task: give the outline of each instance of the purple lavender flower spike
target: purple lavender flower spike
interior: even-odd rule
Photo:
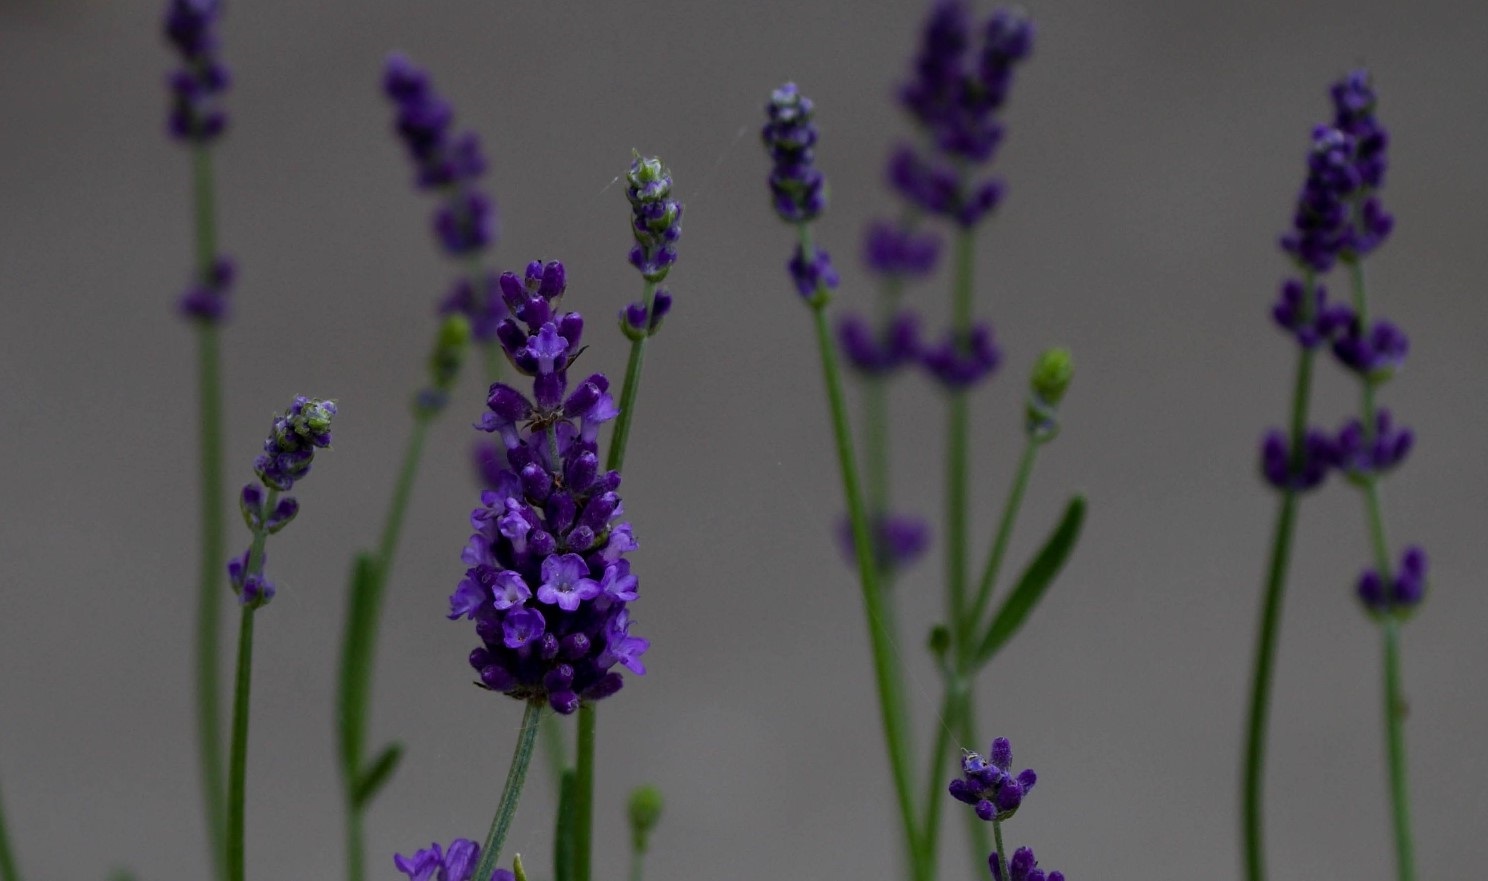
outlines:
[[[766,108],[768,121],[762,130],[762,139],[774,163],[769,180],[775,210],[783,220],[793,223],[809,222],[819,216],[826,206],[826,184],[824,176],[814,165],[814,149],[818,136],[812,117],[814,106],[810,99],[801,94],[794,83],[787,83],[774,91]]]
[[[1001,350],[995,345],[990,324],[980,323],[973,326],[966,338],[961,338],[952,330],[940,345],[924,349],[920,356],[921,363],[934,379],[947,389],[953,391],[969,388],[992,374],[1001,363]]]
[[[1320,485],[1326,477],[1331,466],[1337,460],[1333,441],[1326,432],[1310,428],[1305,435],[1300,456],[1290,451],[1287,435],[1281,431],[1272,429],[1263,437],[1261,448],[1261,472],[1267,482],[1277,489],[1304,492]]]
[[[456,838],[445,851],[436,841],[429,848],[418,850],[411,858],[399,854],[394,856],[394,866],[412,881],[474,881],[474,874],[478,866],[481,845],[471,840]],[[515,876],[510,870],[496,869],[487,881],[515,881]]]
[[[1379,320],[1366,330],[1350,309],[1338,323],[1342,329],[1335,332],[1332,347],[1335,356],[1343,366],[1372,384],[1382,382],[1393,376],[1403,363],[1409,349],[1408,337],[1397,327],[1387,320]]]
[[[887,574],[893,574],[906,568],[918,560],[929,546],[929,526],[923,519],[905,515],[884,514],[873,519],[870,523],[870,533],[874,541],[874,557],[879,570]],[[855,547],[850,520],[845,517],[839,521],[838,530],[839,544],[849,565],[856,565]]]
[[[472,132],[452,133],[453,109],[434,89],[428,74],[398,52],[388,56],[384,66],[383,91],[396,108],[395,129],[415,167],[415,183],[420,188],[440,192],[443,202],[435,211],[432,223],[436,238],[449,255],[469,259],[493,244],[499,232],[495,203],[477,186],[487,167],[477,136]],[[458,309],[468,318],[479,339],[487,342],[501,311],[488,278],[484,280],[485,291],[455,289],[440,309],[446,312]]]
[[[683,208],[682,203],[670,198],[673,178],[658,158],[636,156],[626,176],[627,184],[626,195],[632,206],[632,231],[636,242],[630,253],[630,260],[647,282],[658,283],[665,279],[677,256],[675,245],[682,233],[680,220]]]
[[[619,473],[599,471],[597,428],[618,413],[603,374],[590,375],[570,389],[567,372],[579,350],[583,323],[578,313],[561,311],[567,276],[560,262],[533,262],[522,277],[506,272],[498,282],[510,313],[498,326],[497,337],[514,368],[533,382],[531,398],[509,385],[493,384],[479,428],[501,435],[501,441],[480,451],[488,487],[470,521],[475,532],[461,556],[470,568],[450,599],[451,618],[473,618],[482,645],[469,658],[483,686],[521,700],[545,702],[560,714],[574,713],[582,701],[602,700],[622,687],[616,664],[644,674],[639,658],[650,643],[628,633],[628,604],[638,597],[638,581],[624,556],[637,547],[630,524],[622,521]]]
[[[815,303],[839,285],[840,278],[833,266],[828,252],[819,248],[813,248],[813,256],[808,260],[799,244],[787,266],[799,294],[810,303]]]
[[[1413,545],[1405,549],[1396,572],[1387,585],[1385,576],[1373,567],[1361,573],[1356,590],[1358,597],[1370,614],[1380,617],[1391,615],[1404,616],[1414,611],[1424,597],[1426,586],[1427,558],[1423,548]]]
[[[255,471],[266,486],[279,491],[289,491],[295,482],[309,473],[316,449],[328,448],[331,442],[330,424],[337,411],[335,403],[296,396],[289,410],[275,418],[270,434],[264,445],[264,451],[255,462]]]
[[[885,327],[875,335],[867,320],[854,313],[844,314],[837,326],[839,345],[849,365],[866,376],[883,377],[892,374],[905,365],[915,360],[919,353],[918,319],[912,312],[902,311],[893,316]]]
[[[1380,408],[1377,412],[1373,431],[1366,434],[1363,424],[1357,419],[1351,419],[1340,429],[1333,443],[1334,464],[1354,482],[1361,482],[1390,471],[1402,462],[1413,446],[1414,434],[1408,427],[1395,427],[1389,409]]]
[[[164,25],[165,35],[180,57],[182,65],[169,75],[167,82],[172,98],[168,129],[172,137],[180,141],[204,145],[209,144],[222,134],[226,126],[226,115],[219,105],[220,96],[230,87],[230,74],[218,57],[219,42],[216,30],[221,16],[222,3],[217,0],[171,0],[167,7]]]
[[[1036,775],[1030,768],[1014,776],[1011,772],[1011,748],[1006,738],[997,738],[993,743],[988,759],[969,751],[964,754],[962,763],[963,775],[950,783],[949,792],[957,800],[974,807],[978,817],[986,821],[1004,821],[1013,816],[1023,799],[1036,783]]]
[[[1016,850],[1008,863],[1008,872],[1012,881],[1064,881],[1065,876],[1060,871],[1053,871],[1046,874],[1037,864],[1034,853],[1030,848],[1023,847]],[[996,851],[989,856],[989,867],[994,881],[1004,881],[1001,872],[1001,859]]]
[[[1380,246],[1393,229],[1393,218],[1384,209],[1375,193],[1383,184],[1388,164],[1388,133],[1375,117],[1376,98],[1367,71],[1357,69],[1335,83],[1330,90],[1335,112],[1333,126],[1351,137],[1353,148],[1351,161],[1359,186],[1357,195],[1358,209],[1349,226],[1345,247],[1346,256],[1352,259],[1361,258]]]
[[[863,260],[869,269],[885,277],[910,280],[924,278],[934,271],[940,253],[940,239],[934,232],[918,233],[906,226],[883,220],[876,220],[867,227],[864,237]]]
[[[1278,297],[1272,308],[1272,318],[1278,326],[1292,335],[1303,348],[1311,349],[1328,339],[1352,320],[1353,313],[1347,306],[1329,303],[1325,286],[1320,283],[1314,283],[1310,297],[1302,281],[1288,278],[1281,286]]]
[[[226,320],[230,311],[230,294],[236,275],[236,265],[231,258],[220,256],[215,260],[206,277],[195,281],[177,300],[177,311],[184,317],[210,324],[215,324]]]

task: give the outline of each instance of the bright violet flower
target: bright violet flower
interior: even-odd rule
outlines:
[[[1038,776],[1029,768],[1014,776],[1010,771],[1012,754],[1009,741],[1003,737],[993,740],[988,760],[974,752],[966,752],[962,762],[963,776],[952,781],[949,787],[950,794],[959,801],[973,806],[978,817],[985,821],[1003,821],[1013,816],[1025,796],[1035,785]]]
[[[1042,869],[1038,868],[1034,853],[1030,848],[1024,847],[1016,850],[1008,865],[1008,871],[1012,881],[1064,881],[1065,876],[1060,871],[1051,871],[1046,875]],[[989,867],[994,881],[1002,881],[999,855],[994,851],[989,858]]]
[[[394,866],[408,877],[409,881],[472,881],[479,862],[480,845],[473,841],[465,839],[454,839],[446,852],[436,841],[427,849],[418,850],[411,858],[395,854]],[[515,881],[515,877],[511,871],[504,869],[496,869],[487,881]]]

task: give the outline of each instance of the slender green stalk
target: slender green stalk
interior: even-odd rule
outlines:
[[[954,391],[951,396],[948,413],[945,505],[947,615],[951,626],[954,654],[959,665],[969,648],[971,625],[967,615],[967,580],[969,533],[969,404],[965,391]],[[952,332],[958,346],[965,346],[972,323],[972,300],[974,265],[974,232],[968,228],[957,232],[955,243],[952,313]]]
[[[1266,877],[1263,841],[1263,792],[1265,752],[1275,655],[1297,506],[1296,490],[1286,489],[1282,494],[1272,545],[1256,645],[1248,715],[1247,738],[1243,774],[1242,813],[1243,857],[1248,881],[1261,881]],[[1308,414],[1314,351],[1305,348],[1300,353],[1294,386],[1289,436],[1293,457],[1302,455]],[[1310,302],[1314,279],[1310,272],[1304,278],[1304,303]]]
[[[865,462],[865,500],[870,518],[876,523],[889,511],[889,458],[888,435],[887,382],[881,377],[869,377],[863,385],[863,407]],[[881,573],[881,577],[887,580],[887,573]]]
[[[1008,859],[1003,842],[1001,831],[1001,825],[999,821],[993,819],[992,824],[995,841],[995,847],[1000,869],[1000,877],[1006,881],[1010,878],[1008,863]]]
[[[564,774],[569,767],[567,760],[567,747],[564,735],[559,722],[559,717],[555,714],[544,714],[541,723],[541,737],[550,775],[553,783],[555,796],[561,792]]]
[[[630,871],[629,877],[631,881],[643,881],[644,877],[644,855],[638,851],[632,851]]]
[[[954,730],[958,727],[957,716],[962,710],[961,696],[967,687],[965,681],[958,679],[947,682],[941,702],[926,780],[924,816],[920,837],[921,858],[926,878],[935,878],[937,871],[940,820],[946,800],[946,771]]]
[[[224,824],[224,771],[220,698],[219,630],[225,551],[222,395],[218,328],[210,320],[197,323],[200,472],[200,504],[201,544],[195,650],[196,671],[197,739],[209,843],[215,878],[225,877]],[[213,178],[210,149],[200,143],[192,150],[196,275],[205,283],[212,275],[217,249]]]
[[[642,301],[646,306],[646,322],[642,325],[646,330],[638,334],[632,340],[614,431],[611,437],[607,463],[607,470],[620,470],[623,466],[643,365],[645,344],[649,336],[649,320],[654,307],[654,298],[657,282],[646,282]]]
[[[573,820],[573,881],[590,881],[592,866],[592,832],[593,826],[595,733],[596,729],[594,703],[582,703],[578,712],[577,729],[577,755]]]
[[[915,878],[924,879],[922,861],[918,856],[918,836],[909,763],[911,748],[904,722],[908,717],[893,644],[888,640],[886,604],[878,580],[867,519],[860,490],[840,375],[823,305],[814,305],[812,310],[827,391],[842,481],[852,528],[880,702],[881,716],[905,838],[906,852]]]
[[[490,878],[499,861],[500,852],[515,814],[522,789],[534,749],[539,728],[542,703],[527,702],[512,760],[493,822],[483,845],[478,866],[474,878]]]
[[[378,548],[378,583],[380,588],[385,585],[389,577],[416,476],[429,426],[433,417],[431,413],[420,409],[415,416],[391,503],[387,513]]]
[[[979,582],[974,602],[968,617],[969,634],[976,632],[988,605],[996,582],[1033,468],[1039,443],[1031,434],[1026,440],[1024,449],[1020,457],[1017,473],[1004,508],[988,559]]]
[[[988,839],[986,824],[971,811],[962,812],[967,823],[971,865],[974,875],[980,876],[992,847]],[[958,737],[963,744],[977,744],[975,701],[974,695],[969,688],[961,694],[961,703],[956,715],[959,730]],[[1001,844],[999,839],[997,849],[1001,854]]]
[[[233,708],[227,806],[226,845],[227,874],[230,881],[245,881],[245,803],[247,744],[249,725],[253,633],[255,606],[243,605],[241,613]],[[264,561],[264,548],[268,533],[267,526],[263,525],[255,531],[245,567],[245,583],[249,576],[261,575]],[[267,495],[263,509],[266,513],[274,511],[280,493],[272,488]]]
[[[1394,839],[1397,859],[1397,877],[1402,881],[1412,881],[1415,875],[1412,838],[1410,820],[1404,737],[1404,723],[1406,708],[1401,679],[1399,649],[1399,622],[1392,617],[1383,621],[1384,659],[1384,705],[1388,763]]]
[[[9,841],[3,807],[3,801],[0,801],[0,881],[21,881],[20,873]]]
[[[365,877],[365,852],[363,822],[363,813],[361,808],[353,804],[348,806],[346,834],[348,873],[349,879],[361,879]]]

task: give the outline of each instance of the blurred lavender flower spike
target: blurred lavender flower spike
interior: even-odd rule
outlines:
[[[218,105],[219,96],[230,86],[229,70],[218,58],[219,42],[216,31],[222,8],[221,0],[171,0],[167,7],[164,24],[165,35],[180,56],[182,65],[168,76],[168,85],[173,99],[167,127],[173,139],[207,145],[221,135],[226,126],[226,115]]]
[[[417,850],[411,858],[399,854],[394,856],[394,866],[411,881],[473,881],[478,865],[480,845],[472,840],[454,839],[446,851],[436,842],[426,849]],[[515,876],[510,870],[496,869],[487,881],[515,881]]]
[[[807,258],[802,246],[798,244],[787,266],[799,294],[810,303],[816,303],[838,287],[840,277],[831,263],[830,254],[824,249],[813,247],[811,258]]]
[[[870,270],[885,277],[909,280],[924,278],[934,271],[939,256],[940,240],[934,232],[918,233],[911,229],[885,220],[876,220],[867,227],[864,238],[863,260]]]
[[[874,546],[874,558],[880,571],[891,575],[911,565],[921,557],[930,544],[929,527],[923,519],[907,515],[884,514],[873,519],[870,525]],[[849,565],[856,565],[856,552],[850,519],[844,517],[839,521],[838,530],[839,544]]]
[[[177,302],[178,311],[185,317],[211,324],[221,323],[229,314],[231,288],[236,275],[236,264],[229,258],[219,256],[213,263],[206,278],[195,281],[181,296]]]
[[[1409,339],[1398,327],[1386,320],[1376,321],[1366,330],[1351,309],[1338,322],[1342,329],[1335,332],[1332,347],[1335,356],[1343,366],[1372,383],[1378,383],[1388,379],[1402,366],[1409,350]]]
[[[1052,871],[1046,874],[1037,864],[1034,853],[1030,848],[1024,847],[1016,850],[1008,863],[1008,872],[1012,881],[1064,881],[1065,876],[1060,871]],[[994,852],[989,856],[989,867],[994,881],[1002,881],[1000,859],[998,853]]]
[[[1350,242],[1349,216],[1351,199],[1360,186],[1360,174],[1353,161],[1355,143],[1353,137],[1337,128],[1319,126],[1314,129],[1308,161],[1308,174],[1298,197],[1291,230],[1282,236],[1281,245],[1300,265],[1320,274],[1329,271]]]
[[[331,442],[330,424],[337,411],[335,402],[296,396],[289,410],[275,418],[270,434],[264,444],[264,452],[255,459],[254,468],[264,485],[278,491],[287,491],[310,471],[316,449],[328,448]]]
[[[1307,430],[1299,457],[1290,450],[1287,435],[1281,431],[1273,429],[1267,432],[1262,441],[1261,470],[1266,481],[1276,489],[1303,492],[1314,488],[1322,483],[1336,457],[1333,441],[1326,432],[1315,429]]]
[[[916,359],[919,353],[918,319],[911,311],[901,311],[892,317],[877,335],[866,319],[856,313],[847,313],[839,320],[837,328],[839,345],[849,364],[857,371],[867,376],[880,377],[889,375]]]
[[[825,209],[827,199],[825,177],[814,165],[814,149],[819,134],[812,120],[814,106],[810,99],[801,94],[794,83],[787,83],[774,91],[766,107],[767,122],[762,131],[762,140],[774,163],[769,180],[775,211],[785,222],[798,223],[814,220]]]
[[[922,350],[920,357],[922,364],[932,377],[947,389],[953,391],[970,387],[991,375],[1001,363],[1002,355],[993,338],[991,325],[984,323],[974,324],[966,338],[961,338],[953,331],[949,332],[941,344]]]
[[[624,555],[638,547],[616,490],[621,480],[618,471],[599,472],[597,437],[600,425],[618,415],[605,375],[593,373],[570,392],[566,373],[579,352],[583,322],[579,313],[558,311],[567,285],[562,263],[531,263],[522,279],[510,272],[500,277],[503,294],[512,315],[498,328],[498,338],[515,369],[533,380],[532,398],[503,383],[492,384],[480,429],[499,435],[500,445],[484,464],[491,485],[470,517],[474,532],[461,557],[470,568],[450,599],[450,619],[473,619],[482,644],[469,658],[484,687],[526,701],[544,701],[561,714],[573,713],[583,700],[599,700],[615,693],[623,684],[617,664],[639,675],[646,671],[641,659],[650,641],[630,634],[629,602],[637,598],[638,581]]]
[[[1334,127],[1350,136],[1353,142],[1352,162],[1359,184],[1357,211],[1350,224],[1346,246],[1347,255],[1354,259],[1365,256],[1381,245],[1393,229],[1393,217],[1386,212],[1374,192],[1382,186],[1388,163],[1388,133],[1375,117],[1376,98],[1366,70],[1355,70],[1330,87],[1335,111]]]
[[[1403,553],[1397,573],[1391,581],[1387,590],[1384,578],[1378,570],[1371,568],[1364,571],[1358,580],[1357,593],[1366,610],[1375,615],[1382,616],[1392,614],[1404,615],[1414,610],[1423,598],[1426,585],[1427,557],[1423,549],[1418,546],[1409,546]]]
[[[396,129],[415,165],[417,186],[442,192],[445,203],[435,212],[434,227],[438,240],[451,256],[468,257],[488,247],[496,238],[497,227],[494,203],[475,186],[487,167],[475,132],[450,133],[454,110],[434,90],[427,74],[400,53],[389,55],[384,67],[384,92],[397,108]]]
[[[1326,286],[1314,282],[1310,297],[1302,280],[1287,279],[1282,285],[1272,309],[1273,320],[1282,329],[1293,335],[1302,348],[1312,349],[1347,325],[1353,314],[1345,305],[1328,303]]]
[[[670,197],[673,182],[670,173],[656,157],[641,157],[638,153],[626,175],[627,184],[626,195],[632,206],[632,231],[636,242],[629,255],[630,261],[648,282],[659,282],[665,279],[677,256],[675,245],[682,232],[680,221],[683,205]]]
[[[994,178],[973,182],[965,169],[991,162],[1005,132],[998,115],[1006,102],[1016,66],[1032,54],[1034,26],[1020,10],[996,8],[978,29],[967,4],[958,0],[942,0],[932,6],[923,31],[921,47],[910,80],[900,88],[900,103],[930,137],[935,149],[933,156],[904,145],[891,156],[888,181],[903,197],[926,212],[944,216],[967,228],[977,224],[999,203],[1004,186]],[[982,38],[979,52],[972,54],[973,34],[979,30]]]
[[[1336,466],[1352,480],[1359,482],[1390,471],[1403,461],[1413,446],[1414,436],[1410,428],[1402,426],[1397,428],[1388,409],[1382,408],[1377,411],[1373,431],[1366,433],[1359,419],[1350,419],[1338,433],[1334,442],[1334,459]]]
[[[1010,742],[1004,738],[998,738],[993,741],[988,759],[969,751],[964,753],[962,763],[963,776],[950,782],[949,793],[957,800],[974,807],[978,817],[985,821],[1005,821],[1014,815],[1024,797],[1035,785],[1038,776],[1029,768],[1014,776],[1010,770],[1012,756]]]

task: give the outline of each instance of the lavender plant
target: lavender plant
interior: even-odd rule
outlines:
[[[393,742],[367,757],[366,741],[373,663],[383,600],[429,427],[445,409],[472,339],[486,348],[494,339],[497,324],[506,317],[506,307],[496,293],[484,261],[496,235],[495,205],[478,185],[487,165],[475,132],[452,132],[453,111],[434,89],[427,73],[396,52],[385,61],[382,90],[395,107],[395,130],[414,165],[416,186],[440,195],[431,226],[444,253],[461,265],[461,273],[438,309],[443,316],[428,358],[428,384],[415,394],[412,405],[413,424],[376,550],[358,555],[353,565],[338,684],[338,743],[347,821],[346,839],[349,880],[358,881],[364,877],[363,813],[401,761],[402,744]]]
[[[229,578],[241,607],[232,720],[227,805],[226,848],[227,877],[232,881],[245,881],[245,800],[254,614],[274,597],[277,588],[264,574],[267,538],[287,526],[298,513],[299,503],[293,496],[283,495],[309,473],[317,450],[331,446],[330,426],[337,411],[335,403],[297,396],[287,411],[276,418],[253,468],[260,482],[245,485],[240,495],[240,511],[253,536],[249,549],[228,563]]]
[[[1357,579],[1357,594],[1369,615],[1380,625],[1383,644],[1386,759],[1397,873],[1403,881],[1414,877],[1403,737],[1404,702],[1400,677],[1399,628],[1425,595],[1426,555],[1418,546],[1406,547],[1398,568],[1392,568],[1379,487],[1381,477],[1400,463],[1414,444],[1411,429],[1396,427],[1389,411],[1376,406],[1376,391],[1402,364],[1409,345],[1404,334],[1387,320],[1371,322],[1362,261],[1388,238],[1394,222],[1378,198],[1387,165],[1387,133],[1374,116],[1376,99],[1366,71],[1355,71],[1331,86],[1334,120],[1313,130],[1307,177],[1297,201],[1292,229],[1281,237],[1281,246],[1294,260],[1302,278],[1285,280],[1271,314],[1276,324],[1294,338],[1300,349],[1289,432],[1269,431],[1262,440],[1261,470],[1265,480],[1282,494],[1261,616],[1252,685],[1244,779],[1244,856],[1249,879],[1265,878],[1262,794],[1266,731],[1275,649],[1298,496],[1319,486],[1334,469],[1363,491],[1368,537],[1376,562]],[[1361,383],[1361,413],[1335,433],[1307,426],[1313,355],[1326,342],[1341,366]],[[1322,279],[1340,265],[1347,269],[1353,304],[1331,303]]]
[[[223,477],[222,392],[219,328],[228,316],[235,264],[218,250],[211,148],[226,129],[227,118],[220,99],[231,83],[228,69],[221,59],[218,31],[221,15],[220,0],[169,0],[164,17],[164,34],[180,60],[167,79],[171,100],[167,126],[168,134],[191,151],[195,244],[195,265],[192,280],[176,304],[180,314],[195,324],[197,340],[198,445],[200,452],[200,546],[195,648],[197,739],[208,836],[216,878],[225,878],[225,794],[222,743],[218,630],[221,617],[220,578],[226,555],[225,492]]]
[[[1016,68],[1032,51],[1033,25],[1018,12],[1000,8],[978,23],[968,5],[950,0],[932,6],[911,78],[901,89],[900,102],[920,127],[923,145],[898,147],[889,158],[888,180],[906,204],[900,222],[870,225],[864,253],[882,288],[875,320],[849,315],[838,323],[837,344],[865,385],[866,486],[859,472],[837,359],[825,312],[839,281],[828,254],[813,243],[810,225],[827,206],[825,178],[815,165],[814,104],[789,83],[772,94],[762,138],[774,165],[769,182],[776,214],[797,229],[799,242],[787,270],[813,315],[848,513],[849,546],[857,562],[906,859],[912,878],[927,881],[936,875],[940,816],[939,779],[953,741],[975,741],[974,679],[1024,622],[1071,553],[1084,519],[1084,499],[1071,500],[1059,525],[990,620],[988,610],[1038,448],[1057,434],[1057,410],[1072,377],[1073,363],[1067,349],[1049,350],[1036,363],[1025,410],[1025,448],[980,577],[970,578],[969,457],[969,393],[993,374],[1003,359],[989,324],[973,320],[974,256],[977,230],[1002,199],[1004,183],[985,172],[1004,134],[1000,117]],[[896,654],[898,624],[889,585],[926,546],[926,529],[918,520],[894,513],[889,498],[887,380],[910,363],[918,363],[948,397],[944,532],[946,539],[945,618],[930,638],[944,688],[922,801],[917,805],[903,673]],[[951,325],[942,342],[929,346],[919,340],[917,318],[899,303],[906,282],[927,276],[938,258],[938,238],[917,228],[926,219],[948,222],[954,238]],[[974,859],[979,865],[989,849],[983,828],[972,824]]]
[[[975,818],[992,826],[997,848],[986,857],[993,881],[1064,881],[1064,875],[1057,871],[1046,873],[1038,867],[1032,848],[1017,848],[1009,860],[1003,843],[1002,823],[1013,817],[1026,795],[1035,785],[1038,776],[1029,768],[1015,775],[1011,771],[1011,747],[1008,739],[999,737],[993,740],[988,756],[984,758],[975,752],[964,751],[962,761],[962,776],[951,781],[948,791],[956,800],[973,807]]]

